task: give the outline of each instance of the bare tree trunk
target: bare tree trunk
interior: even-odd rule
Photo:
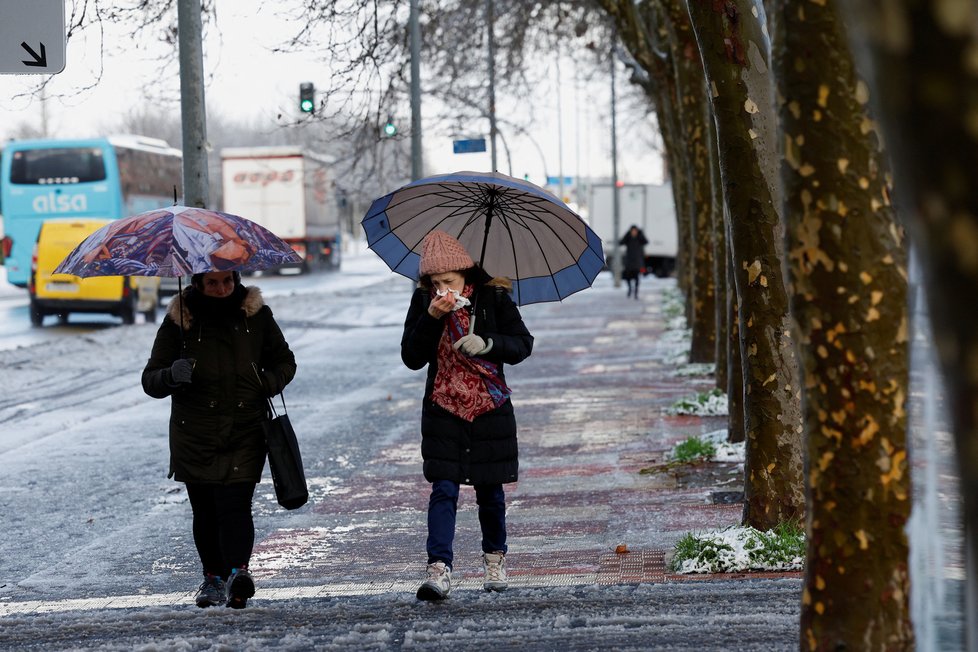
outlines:
[[[864,82],[857,77],[836,0],[807,4],[803,13],[789,0],[776,0],[774,54],[785,148],[782,160],[789,269],[794,290],[792,310],[805,376],[802,388],[807,454],[807,553],[800,636],[808,650],[908,650],[914,647],[909,611],[908,539],[905,530],[910,511],[910,478],[907,454],[908,345],[906,252],[904,238],[889,200],[888,163],[876,134],[863,128],[870,120],[865,104]]]
[[[690,363],[715,362],[716,348],[715,282],[713,264],[714,251],[712,213],[711,163],[707,140],[710,131],[705,127],[709,116],[705,80],[697,46],[689,21],[685,0],[663,0],[664,28],[668,35],[669,50],[673,64],[679,115],[689,179],[687,186],[688,198],[689,249],[685,259],[689,265],[686,277],[688,285],[689,324],[691,331]]]
[[[726,388],[728,400],[728,441],[736,443],[743,442],[746,438],[746,421],[744,375],[742,344],[739,328],[739,304],[734,279],[735,274],[729,246],[729,229],[728,227],[725,240],[728,244],[724,264],[728,289],[725,305],[726,318],[728,326],[728,367]],[[729,227],[729,215],[724,206],[725,224]]]
[[[711,92],[719,146],[719,158],[725,198],[730,214],[732,255],[738,297],[745,386],[746,442],[745,523],[764,531],[782,522],[802,520],[804,513],[799,371],[791,339],[788,299],[781,263],[783,256],[783,227],[780,217],[780,181],[777,169],[776,120],[769,64],[770,48],[765,34],[763,5],[755,0],[688,0],[690,15]]]
[[[727,282],[730,269],[729,253],[727,242],[722,189],[718,164],[718,154],[714,123],[707,103],[706,109],[708,118],[705,124],[710,162],[712,218],[714,233],[714,276],[716,283],[715,299],[716,347],[715,359],[716,363],[715,379],[717,388],[727,391],[731,340],[731,322],[730,295],[734,290],[732,284]],[[728,408],[730,398],[728,393]]]
[[[658,28],[665,15],[665,8],[659,0],[654,0],[637,4],[632,0],[596,0],[597,5],[606,11],[613,21],[621,41],[640,67],[648,74],[648,79],[641,85],[655,108],[664,145],[677,215],[678,248],[676,274],[677,282],[685,298],[686,317],[688,325],[693,323],[690,275],[694,269],[692,263],[692,209],[690,164],[680,116],[681,106],[678,97],[677,86],[669,44]]]
[[[978,6],[973,2],[949,3],[932,0],[875,0],[869,3],[846,3],[855,16],[854,44],[868,44],[874,69],[871,99],[881,108],[880,117],[891,153],[902,215],[909,225],[912,242],[920,253],[936,349],[945,384],[961,482],[966,541],[967,650],[978,651],[978,399],[978,308],[973,300],[978,283],[978,122],[978,85],[974,54],[978,49]]]

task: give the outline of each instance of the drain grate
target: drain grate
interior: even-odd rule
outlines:
[[[745,499],[744,491],[720,491],[711,493],[710,496],[711,500],[714,505],[725,505],[743,503]]]

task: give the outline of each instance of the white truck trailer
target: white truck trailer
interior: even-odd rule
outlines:
[[[619,188],[619,229],[615,232],[613,221],[613,198],[614,186],[610,183],[596,183],[589,186],[587,208],[587,222],[602,240],[606,259],[610,263],[612,254],[617,251],[621,256],[621,248],[618,243],[632,225],[637,225],[644,233],[649,243],[645,246],[646,261],[646,274],[652,273],[659,277],[669,276],[674,270],[678,248],[677,221],[671,184],[658,185],[648,184],[625,184]]]
[[[340,263],[340,236],[339,213],[332,174],[334,158],[310,152],[298,146],[226,147],[221,150],[223,201],[223,211],[247,218],[263,226],[287,242],[305,261],[299,266],[291,266],[302,272],[323,268],[338,268]]]

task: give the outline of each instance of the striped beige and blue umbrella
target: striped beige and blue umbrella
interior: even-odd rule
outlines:
[[[110,222],[87,237],[60,263],[55,272],[83,277],[102,276],[135,276],[178,277],[216,271],[252,272],[302,262],[302,258],[284,241],[263,227],[242,217],[212,210],[175,205],[142,213]]]
[[[442,230],[454,236],[490,275],[509,278],[513,284],[513,299],[519,305],[560,300],[591,285],[605,263],[600,239],[581,218],[556,197],[534,184],[498,173],[458,172],[453,174],[428,177],[409,184],[374,201],[362,222],[369,248],[376,252],[394,271],[417,281],[422,243],[426,235],[433,230]]]

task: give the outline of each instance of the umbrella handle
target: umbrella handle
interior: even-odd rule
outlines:
[[[468,333],[470,335],[474,333],[474,329],[476,318],[476,310],[475,310],[478,298],[477,294],[473,297],[472,306],[472,310],[470,315]]]

